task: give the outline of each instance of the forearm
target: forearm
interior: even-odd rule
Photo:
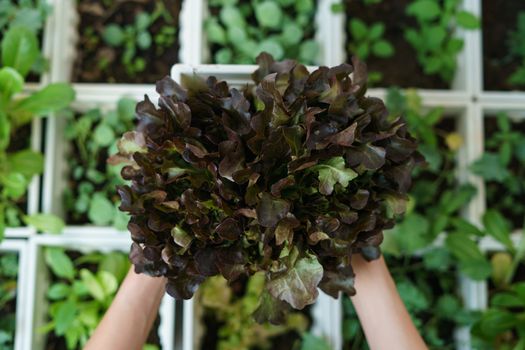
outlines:
[[[98,350],[103,349],[126,350],[142,349],[154,321],[157,315],[160,303],[165,291],[165,279],[136,274],[131,268],[121,286],[113,302],[87,344],[83,350]]]
[[[352,265],[356,274],[355,281],[356,295],[351,298],[366,336],[371,350],[413,350],[428,349],[414,325],[398,293],[394,282],[382,256],[377,260],[370,262],[365,261],[361,255],[355,255],[352,259]]]

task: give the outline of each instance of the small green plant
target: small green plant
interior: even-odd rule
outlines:
[[[325,341],[310,334],[307,331],[309,321],[305,315],[298,311],[288,314],[285,321],[279,325],[273,325],[268,323],[260,324],[253,319],[252,315],[259,305],[264,288],[264,274],[258,273],[248,279],[245,286],[245,290],[239,293],[238,289],[242,289],[242,282],[234,282],[237,288],[230,287],[227,280],[220,276],[212,277],[203,284],[199,297],[200,303],[204,308],[204,315],[212,315],[212,319],[220,325],[218,331],[218,342],[215,348],[222,350],[232,349],[241,350],[247,350],[255,348],[263,350],[272,349],[277,345],[271,342],[277,337],[294,332],[295,344],[287,343],[288,348],[298,349],[302,336],[301,350],[319,350],[330,349]],[[281,342],[289,339],[280,338]]]
[[[107,165],[106,160],[109,155],[117,152],[117,142],[125,131],[133,127],[135,114],[135,101],[124,97],[118,101],[116,110],[105,112],[99,109],[92,109],[80,115],[74,113],[70,113],[70,121],[65,130],[65,135],[71,146],[71,156],[67,157],[70,170],[70,179],[73,185],[67,188],[64,194],[64,201],[70,220],[74,223],[83,223],[87,220],[91,223],[102,226],[112,225],[119,229],[123,230],[127,227],[128,217],[117,209],[120,201],[115,189],[117,185],[125,184],[120,175],[121,166]]]
[[[175,43],[176,35],[176,27],[173,25],[167,26],[163,26],[158,33],[152,36],[151,28],[159,18],[164,18],[165,22],[173,24],[174,21],[169,12],[165,8],[163,2],[160,1],[155,3],[156,4],[154,12],[150,14],[145,12],[138,13],[133,24],[122,26],[114,23],[107,25],[102,33],[102,37],[105,43],[112,47],[123,49],[121,61],[129,75],[144,71],[147,63],[144,57],[140,57],[140,51],[154,48],[159,56],[165,50]],[[99,64],[99,68],[104,69],[108,69],[110,61],[102,60]],[[92,29],[88,33],[94,34]]]
[[[30,30],[36,34],[40,33],[43,28],[47,16],[51,13],[52,9],[51,5],[46,1],[36,0],[20,0],[16,1],[10,0],[3,0],[0,4],[0,32],[5,33],[10,26],[21,26]]]
[[[23,27],[32,32],[38,37],[42,32],[47,16],[51,13],[52,9],[51,5],[47,1],[39,0],[21,0],[17,1],[11,0],[2,0],[0,3],[0,34],[0,39],[7,32],[10,27]],[[42,74],[47,68],[47,61],[39,51],[37,57],[31,68],[32,73]]]
[[[503,246],[503,250],[492,254],[491,259],[492,272],[490,280],[492,287],[489,293],[489,308],[483,313],[478,321],[473,327],[472,332],[484,346],[479,345],[479,349],[525,349],[525,324],[523,320],[525,316],[525,277],[520,269],[523,269],[523,260],[525,256],[525,239],[523,233],[517,245],[511,238],[511,223],[495,210],[490,210],[483,216],[483,222],[486,230],[485,234],[493,237]]]
[[[34,176],[40,174],[43,169],[43,156],[38,152],[31,150],[28,144],[21,149],[11,150],[10,144],[17,134],[17,130],[29,124],[35,118],[47,116],[68,106],[74,98],[74,91],[69,85],[62,83],[51,84],[36,92],[24,97],[20,97],[24,84],[24,80],[39,55],[39,51],[36,36],[32,31],[24,27],[11,27],[4,37],[2,43],[2,65],[0,69],[0,240],[3,236],[6,226],[20,226],[23,220],[26,224],[35,226],[39,230],[50,232],[59,232],[64,224],[54,216],[41,214],[27,215],[19,205],[20,201],[24,199],[30,182]]]
[[[422,67],[425,74],[439,74],[442,79],[449,82],[453,79],[456,68],[456,56],[462,49],[464,44],[463,40],[456,35],[456,28],[471,29],[478,29],[480,25],[479,19],[469,12],[459,9],[460,0],[414,0],[406,7],[406,14],[416,19],[418,24],[418,28],[406,28],[404,34],[406,39],[411,45],[417,53],[418,60]]]
[[[480,158],[471,165],[470,169],[485,180],[487,202],[488,206],[504,213],[506,217],[513,218],[515,228],[522,228],[525,212],[525,184],[523,180],[525,173],[525,134],[524,123],[512,123],[507,113],[499,113],[496,118],[496,126],[487,137],[485,144],[486,151]],[[486,123],[490,122],[492,118],[486,118]]]
[[[124,253],[114,252],[102,254],[97,252],[83,255],[77,253],[67,252],[62,248],[56,247],[46,247],[45,252],[45,258],[46,264],[51,274],[51,284],[46,293],[48,299],[50,303],[48,310],[49,321],[40,331],[48,333],[53,332],[55,336],[64,338],[68,350],[80,349],[84,346],[92,333],[95,329],[114,298],[118,288],[128,272],[130,264],[127,257]],[[152,349],[150,344],[148,349]]]
[[[230,63],[241,64],[254,63],[257,56],[264,51],[270,53],[276,59],[291,58],[296,59],[306,64],[314,64],[318,61],[319,51],[319,46],[313,38],[315,31],[314,19],[316,10],[314,0],[301,0],[297,1],[283,0],[213,0],[208,2],[211,13],[218,12],[219,16],[210,16],[205,22],[204,27],[213,55],[213,61],[217,63]]]
[[[516,86],[525,86],[525,12],[521,12],[518,14],[517,21],[516,30],[509,34],[508,43],[509,52],[512,57],[517,59],[521,61],[521,64],[516,71],[515,70],[508,79],[509,83]]]
[[[395,52],[394,48],[389,41],[383,38],[385,27],[383,23],[379,22],[368,25],[365,22],[358,18],[352,18],[348,23],[349,28],[352,38],[348,46],[348,50],[353,53],[362,60],[366,61],[369,56],[375,56],[381,58],[387,58],[392,56]],[[381,80],[381,73],[377,72],[371,72],[369,76],[369,83],[373,83]]]
[[[16,253],[8,253],[2,252],[0,255],[0,313],[3,317],[0,317],[0,349],[5,350],[14,350],[14,341],[16,322],[16,304],[18,267],[18,257]]]
[[[360,19],[354,18],[349,21],[349,30],[352,35],[353,40],[349,45],[349,50],[356,53],[355,54],[364,61],[371,55],[383,58],[386,58],[392,56],[394,52],[394,48],[387,40],[383,39],[383,36],[385,28],[383,23],[377,22],[368,26]]]

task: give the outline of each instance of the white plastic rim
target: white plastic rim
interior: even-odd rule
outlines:
[[[67,0],[55,0],[53,11],[53,35],[51,51],[52,51],[52,58],[50,68],[50,82],[66,82],[70,81],[74,62],[76,55],[76,47],[78,39],[77,27],[79,20],[76,10],[76,2]]]
[[[74,237],[65,235],[41,235],[31,237],[28,241],[28,264],[26,269],[28,273],[27,288],[28,293],[25,307],[24,334],[27,339],[24,345],[24,350],[40,350],[45,348],[46,336],[37,330],[45,323],[48,304],[45,294],[49,286],[49,280],[48,271],[44,260],[43,251],[44,247],[61,247],[86,253],[94,251],[105,252],[116,251],[129,252],[131,241],[130,237],[124,237],[113,232],[104,233],[100,232],[100,236],[95,239],[92,234],[80,235]],[[158,332],[162,348],[166,350],[175,350],[175,304],[174,299],[167,295],[163,299],[159,310],[161,321]]]
[[[179,35],[180,45],[180,58],[181,63],[190,64],[204,64],[210,62],[211,58],[211,54],[209,51],[209,46],[203,26],[205,21],[209,16],[208,4],[208,0],[185,0],[182,4],[180,19],[181,26]],[[339,0],[317,0],[317,10],[315,16],[316,31],[314,37],[320,46],[318,62],[323,65],[333,65],[337,62],[342,62],[343,52],[341,49],[342,45],[342,16],[332,13],[331,9],[331,5]]]
[[[28,259],[27,250],[27,241],[14,239],[5,239],[0,244],[0,253],[11,252],[17,253],[18,257],[17,295],[16,298],[16,316],[15,320],[16,324],[15,329],[14,350],[24,350],[24,343],[28,334],[30,334],[31,330],[25,327],[25,321],[26,313],[24,308],[27,304],[28,290],[26,285],[28,276],[27,259]]]

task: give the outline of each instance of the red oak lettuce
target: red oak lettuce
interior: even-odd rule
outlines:
[[[134,241],[130,256],[137,272],[167,277],[167,292],[178,300],[191,298],[200,284],[209,276],[220,274],[230,281],[263,270],[267,275],[266,290],[255,316],[257,320],[278,322],[288,305],[300,309],[316,300],[318,287],[335,298],[341,292],[354,295],[354,274],[350,263],[352,254],[361,254],[368,260],[379,258],[383,230],[393,227],[396,217],[404,212],[413,167],[421,158],[402,118],[389,115],[381,99],[366,97],[366,67],[358,61],[331,68],[323,67],[309,73],[306,67],[294,61],[274,62],[271,56],[262,53],[258,59],[259,68],[252,74],[253,84],[238,90],[212,76],[205,81],[196,77],[184,79],[181,86],[168,77],[156,83],[159,96],[159,109],[147,98],[137,105],[138,124],[136,130],[125,134],[119,144],[119,153],[111,160],[129,163],[122,169],[122,176],[132,184],[118,188],[122,201],[121,209],[131,215],[129,230]]]

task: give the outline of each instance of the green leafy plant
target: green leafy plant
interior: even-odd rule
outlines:
[[[525,173],[525,123],[512,122],[507,114],[501,113],[495,118],[485,118],[485,123],[490,125],[485,144],[486,150],[482,156],[471,165],[470,169],[485,180],[487,202],[488,206],[501,212],[507,217],[512,219],[514,228],[522,228],[525,218],[525,184],[523,180]]]
[[[230,349],[245,350],[257,348],[262,350],[280,348],[297,349],[301,346],[301,350],[318,349],[330,349],[323,340],[306,333],[309,323],[307,316],[299,312],[294,312],[287,315],[283,325],[259,324],[252,319],[252,314],[257,308],[265,286],[264,274],[258,273],[251,277],[246,281],[239,280],[229,287],[227,280],[220,276],[212,277],[203,284],[198,297],[199,303],[203,308],[203,319],[208,323],[213,321],[219,325],[217,332],[218,339],[217,344],[213,344],[213,348],[220,349]],[[205,340],[214,337],[207,329],[202,349],[211,349],[212,344]],[[301,334],[309,340],[301,345]],[[325,348],[313,346],[317,343],[324,344]]]
[[[468,184],[459,186],[454,173],[457,153],[462,145],[462,137],[457,133],[454,118],[446,117],[442,108],[435,108],[424,112],[420,98],[415,90],[409,90],[405,93],[395,89],[390,89],[387,98],[387,105],[393,115],[403,114],[406,119],[408,128],[419,143],[418,149],[424,156],[427,162],[425,167],[415,168],[413,185],[409,195],[408,211],[401,223],[394,228],[387,237],[394,238],[388,248],[391,253],[412,255],[417,251],[430,245],[440,233],[449,230],[466,223],[458,218],[460,209],[468,203],[475,193],[474,188]]]
[[[449,82],[453,79],[456,68],[456,56],[462,49],[464,44],[463,39],[456,36],[456,28],[461,28],[470,30],[479,28],[480,24],[479,19],[469,12],[459,8],[460,4],[460,0],[414,0],[406,7],[406,14],[416,19],[418,24],[417,28],[406,28],[404,34],[406,39],[411,45],[417,53],[417,57],[419,62],[423,68],[425,74],[439,74],[443,80]]]
[[[49,321],[40,331],[48,333],[52,332],[57,337],[64,339],[66,347],[70,350],[83,348],[92,333],[95,329],[113,300],[119,286],[128,272],[130,264],[126,255],[118,252],[114,252],[102,254],[97,252],[83,255],[74,252],[70,252],[58,247],[47,247],[44,251],[46,264],[51,275],[51,284],[46,293],[49,302],[48,313]]]
[[[68,106],[74,98],[74,91],[69,85],[62,83],[50,84],[39,91],[20,97],[24,84],[24,78],[30,70],[38,56],[39,52],[36,35],[28,29],[23,27],[12,27],[5,35],[2,41],[2,66],[0,70],[0,240],[7,226],[19,226],[22,220],[40,230],[50,232],[59,232],[64,224],[55,217],[43,214],[27,215],[18,204],[24,197],[32,177],[39,174],[43,171],[43,156],[39,153],[30,149],[28,143],[20,149],[11,150],[10,144],[19,129],[27,125],[35,118],[47,116]]]
[[[491,236],[502,244],[503,250],[492,254],[491,259],[492,270],[491,279],[491,288],[489,292],[490,307],[482,314],[478,322],[473,326],[472,333],[482,342],[479,348],[506,349],[525,349],[525,325],[523,321],[525,314],[525,276],[523,272],[523,264],[525,256],[525,239],[523,234],[520,235],[520,240],[517,245],[511,238],[511,223],[495,210],[488,210],[483,217],[486,234]]]
[[[365,60],[371,55],[383,58],[391,57],[395,51],[391,43],[383,38],[385,28],[383,23],[378,22],[368,25],[362,20],[358,18],[353,18],[348,21],[349,31],[353,37],[348,46],[348,50],[358,56],[360,59]],[[371,83],[381,80],[381,74],[378,72],[374,72],[374,74],[371,78]]]
[[[349,49],[357,55],[360,59],[365,60],[372,54],[376,56],[384,58],[392,56],[394,52],[394,49],[390,43],[382,38],[385,28],[383,23],[378,22],[368,26],[360,19],[354,18],[349,21],[349,30],[352,35],[353,40],[349,45]]]
[[[301,0],[297,1],[283,0],[210,0],[209,4],[210,12],[219,16],[211,16],[205,21],[204,26],[208,41],[211,45],[214,63],[254,63],[257,56],[264,51],[268,52],[278,59],[289,58],[296,59],[305,64],[314,64],[318,61],[319,51],[319,45],[314,39],[315,27],[314,20],[316,9],[314,0]]]
[[[145,59],[139,53],[144,50],[155,49],[157,56],[174,44],[176,37],[176,27],[173,25],[174,20],[166,9],[163,2],[159,1],[155,3],[155,9],[153,13],[141,12],[136,15],[134,23],[127,25],[119,25],[114,23],[107,25],[102,33],[102,37],[105,43],[112,47],[122,49],[121,62],[126,68],[127,73],[131,75],[145,70],[147,63]],[[173,24],[163,26],[155,35],[152,35],[151,28],[157,22],[159,18],[163,18],[166,23]],[[109,69],[109,60],[103,60],[99,62],[100,69]],[[91,31],[92,35],[95,32]]]
[[[117,142],[122,134],[133,127],[135,114],[135,100],[124,98],[118,101],[117,109],[105,112],[97,108],[89,110],[81,114],[71,113],[65,131],[65,135],[71,146],[70,154],[67,158],[70,171],[71,186],[67,188],[64,194],[64,201],[67,211],[68,221],[77,224],[88,222],[102,226],[112,225],[121,230],[126,229],[128,217],[117,209],[120,201],[115,189],[117,185],[125,184],[120,175],[121,166],[114,166],[106,163],[107,156],[117,152]]]
[[[50,4],[45,1],[36,0],[17,0],[19,1],[4,0],[0,5],[0,30],[3,34],[8,30],[10,26],[21,26],[26,28],[37,34],[42,30],[46,19],[52,10]]]
[[[7,32],[10,27],[22,27],[32,32],[38,37],[42,32],[47,16],[51,13],[52,9],[51,5],[47,1],[39,0],[21,0],[17,1],[7,0],[0,1],[0,39]],[[44,72],[47,67],[47,61],[39,51],[38,54],[31,68],[31,72],[40,74]]]
[[[525,38],[524,40],[525,32],[525,12],[520,12],[517,17],[517,21],[516,30],[510,33],[508,38],[507,45],[509,49],[510,56],[517,59],[521,61],[521,65],[511,75],[508,79],[509,83],[516,86],[525,86]]]
[[[311,73],[295,61],[276,62],[264,52],[258,58],[259,68],[252,74],[253,84],[240,91],[212,77],[205,81],[197,77],[187,78],[183,87],[167,77],[157,83],[160,108],[156,108],[148,98],[137,105],[138,124],[137,131],[125,133],[120,142],[118,157],[128,159],[121,173],[132,185],[118,188],[122,201],[121,210],[131,213],[129,228],[134,242],[130,256],[137,272],[168,276],[167,293],[178,299],[190,299],[198,286],[208,277],[220,274],[229,281],[261,271],[266,274],[266,287],[255,315],[257,320],[277,322],[283,318],[288,305],[300,310],[316,300],[319,288],[336,298],[341,291],[351,295],[355,293],[349,255],[359,253],[369,260],[378,258],[383,229],[393,227],[396,217],[404,212],[412,170],[421,158],[403,120],[397,117],[390,118],[381,99],[365,97],[366,73],[364,65],[357,61],[332,68],[321,67]]]
[[[7,350],[13,350],[16,324],[16,305],[17,287],[18,265],[18,255],[15,253],[0,252],[0,312],[2,316],[0,319],[0,349]]]

